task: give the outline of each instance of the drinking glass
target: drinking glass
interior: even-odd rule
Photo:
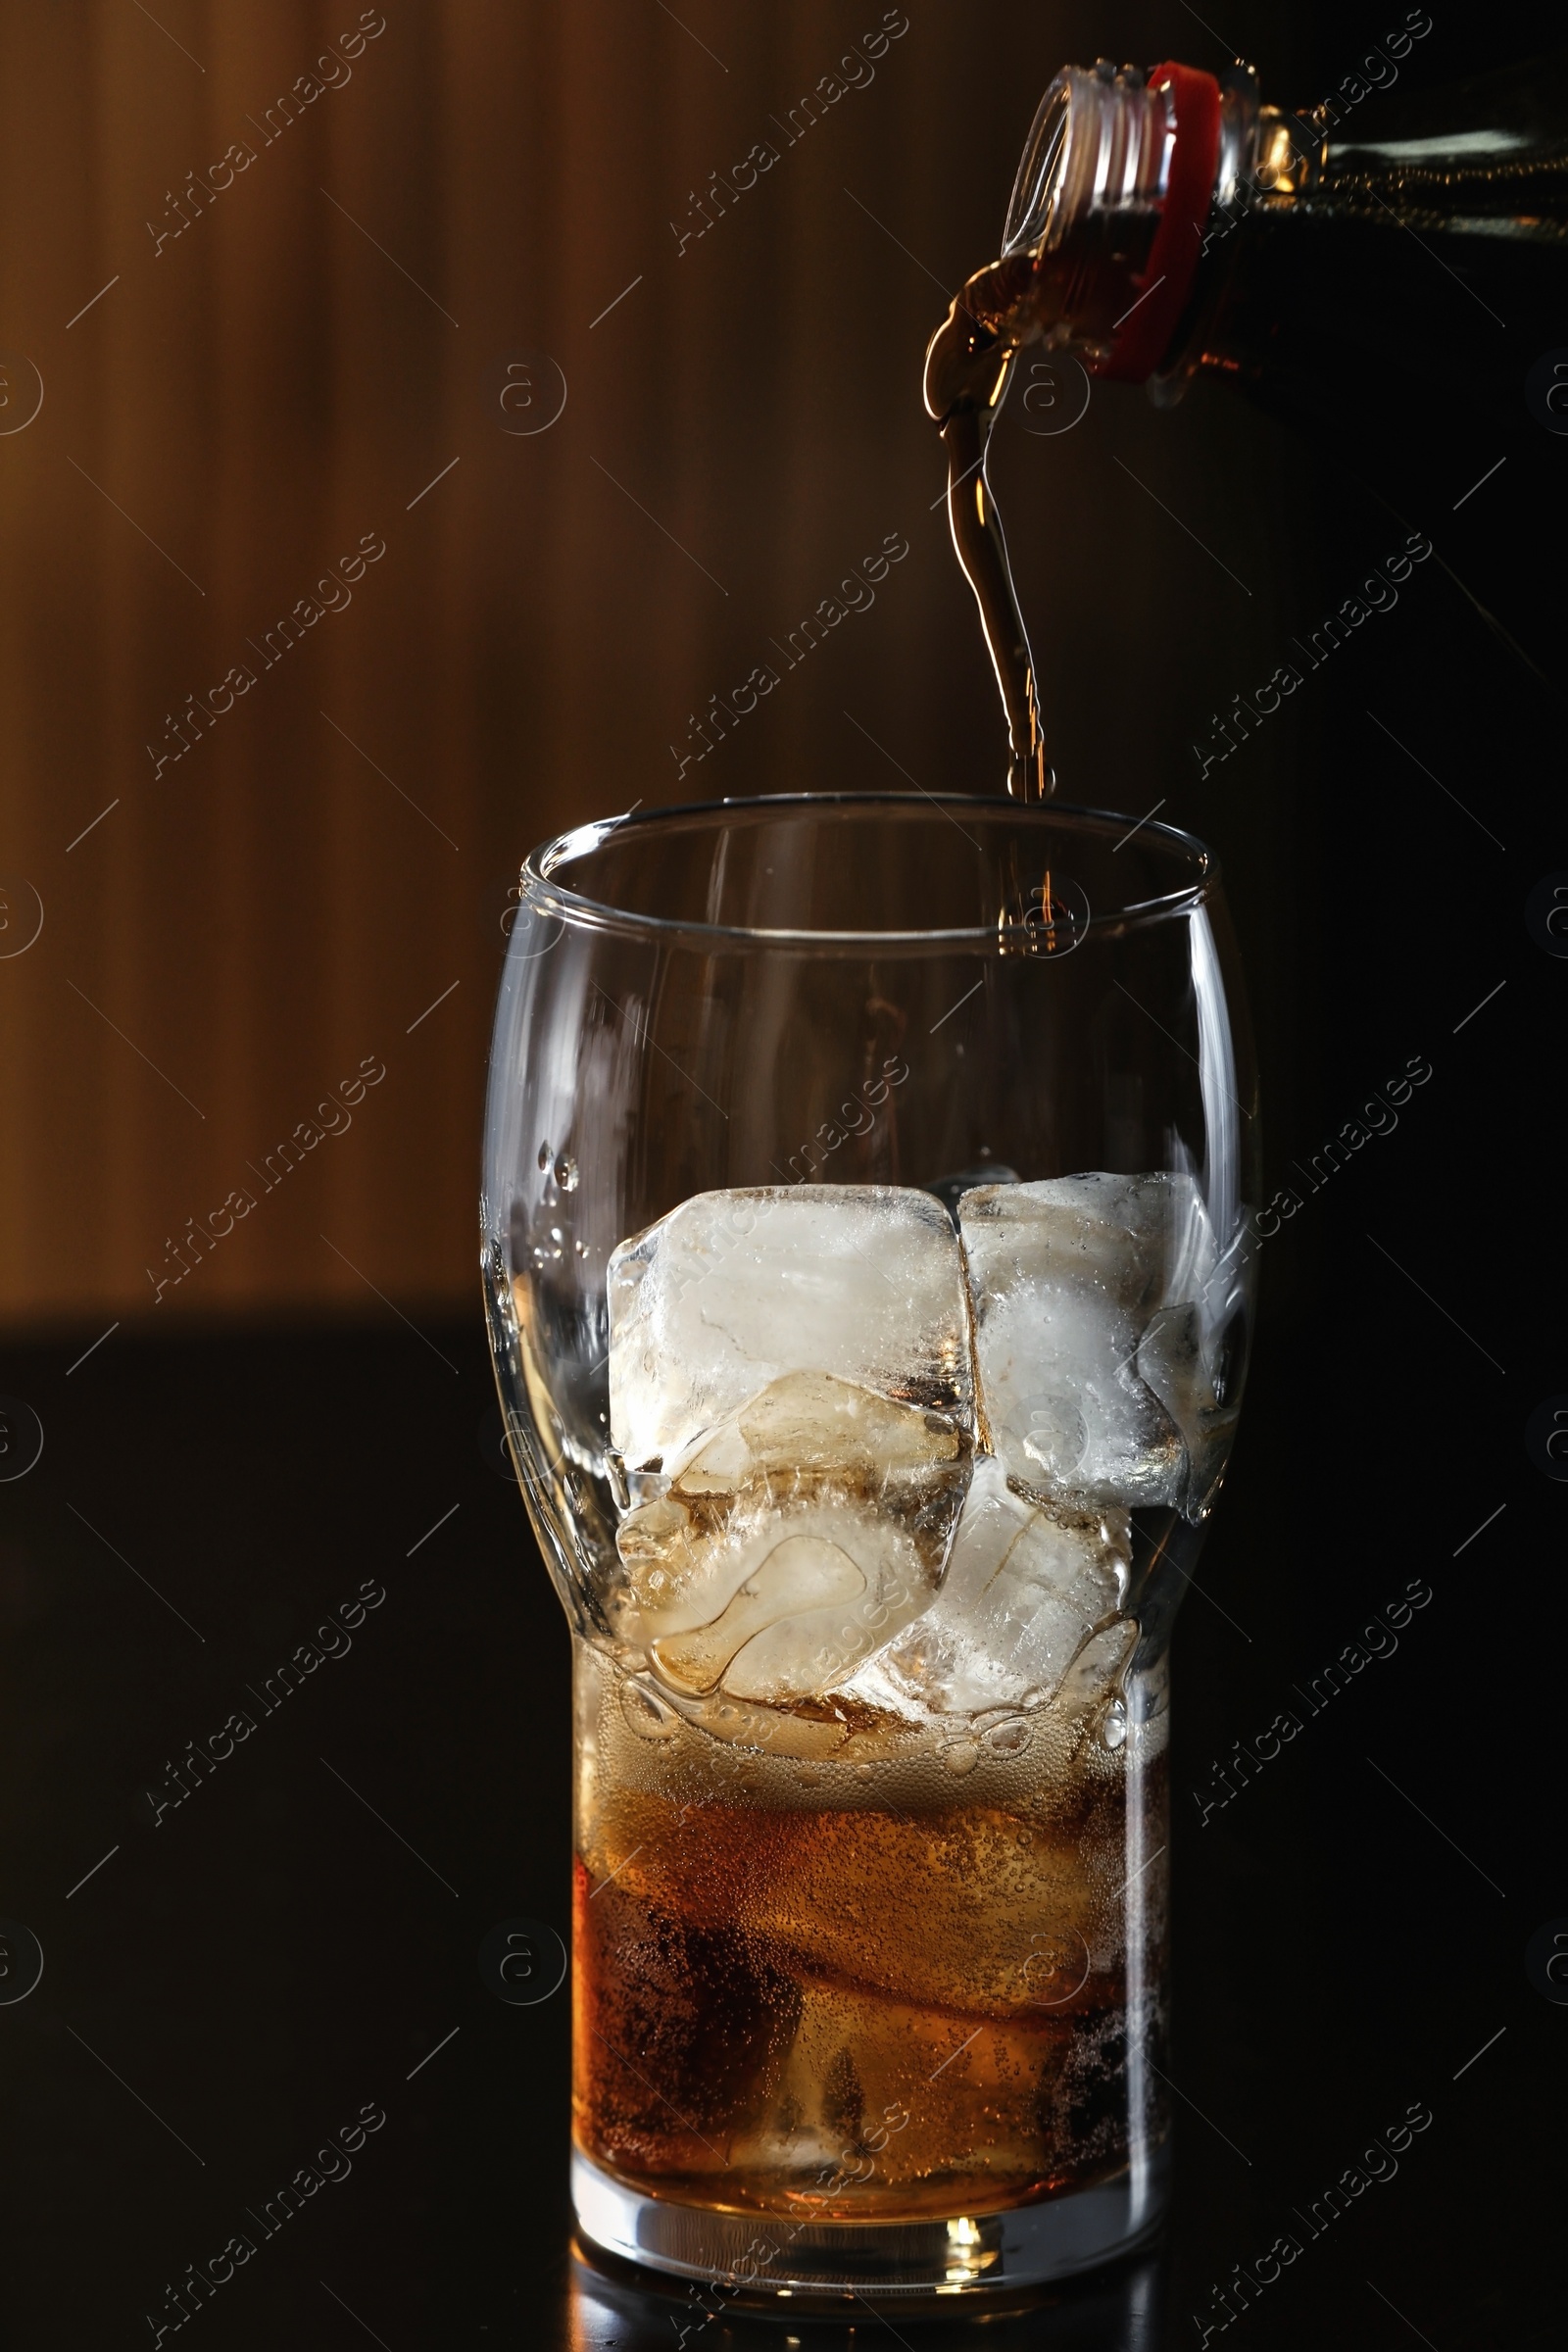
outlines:
[[[1189,834],[1092,811],[923,795],[782,797],[641,813],[573,831],[527,860],[501,987],[487,1105],[482,1219],[484,1284],[507,1430],[538,1541],[571,1624],[575,1700],[573,2195],[582,2235],[611,2253],[750,2298],[976,2296],[1086,2268],[1146,2236],[1166,2199],[1168,1643],[1236,1429],[1250,1328],[1256,1135],[1250,1052],[1215,861]]]

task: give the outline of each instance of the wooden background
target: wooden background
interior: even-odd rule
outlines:
[[[1018,149],[1051,73],[1100,50],[1221,65],[1224,44],[1181,7],[906,0],[907,30],[791,146],[776,122],[884,17],[877,0],[386,0],[383,28],[328,70],[384,12],[275,0],[9,0],[0,30],[0,874],[31,885],[45,913],[34,944],[0,961],[0,1318],[15,1326],[349,1309],[461,1304],[473,1297],[478,1112],[506,888],[524,850],[564,825],[636,803],[827,786],[996,788],[1004,750],[988,673],[939,509],[940,452],[917,403],[921,351],[953,286],[994,250]],[[1042,437],[1009,417],[998,468],[1057,736],[1063,798],[1167,814],[1208,832],[1231,866],[1274,1104],[1289,1099],[1313,1050],[1293,988],[1292,831],[1316,758],[1309,717],[1259,753],[1245,792],[1200,784],[1190,746],[1228,696],[1267,674],[1312,592],[1301,459],[1223,390],[1160,416],[1137,393],[1102,390],[1072,433]],[[890,532],[910,544],[880,592],[684,783],[669,745]],[[1325,32],[1289,38],[1275,7],[1227,4],[1226,34],[1249,42],[1278,95],[1311,98]],[[367,1059],[386,1073],[270,1194],[250,1173]],[[566,407],[546,431],[510,432],[498,393],[508,365],[545,352],[564,376]],[[270,668],[254,648],[368,533],[386,550]],[[780,160],[698,238],[693,196],[763,138]],[[170,720],[238,664],[257,679],[175,761]],[[174,1286],[175,1244],[241,1186],[259,1204]],[[179,198],[239,141],[254,157],[217,193]],[[283,129],[269,107],[332,76]]]

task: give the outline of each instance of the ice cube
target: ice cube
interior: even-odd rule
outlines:
[[[943,1204],[924,1192],[882,1187],[762,1187],[699,1195],[615,1250],[609,1268],[611,1423],[612,1441],[630,1471],[674,1472],[706,1438],[781,1376],[795,1372],[825,1373],[893,1397],[966,1417],[972,1401],[967,1314],[958,1243]]]
[[[1030,1502],[1009,1488],[1002,1463],[988,1457],[977,1463],[941,1592],[923,1614],[889,1642],[845,1686],[850,1695],[902,1715],[978,1714],[1004,1705],[1037,1707],[1054,1696],[1098,1629],[1113,1623],[1125,1592],[1131,1554],[1125,1511],[1073,1512]]]
[[[617,1637],[644,1649],[658,1678],[689,1698],[722,1690],[738,1698],[775,1701],[820,1695],[923,1608],[934,1593],[968,1482],[971,1445],[965,1426],[931,1408],[902,1403],[823,1373],[792,1373],[779,1379],[711,1435],[660,1495],[626,1515],[617,1540],[625,1581],[610,1611]]]
[[[1139,1349],[1151,1318],[1169,1301],[1196,1298],[1214,1264],[1213,1239],[1197,1185],[1183,1174],[1094,1174],[970,1191],[958,1204],[974,1317],[982,1433],[1010,1475],[1040,1497],[1096,1506],[1180,1503],[1189,1482],[1182,1424],[1140,1371]]]
[[[1136,1356],[1139,1375],[1161,1401],[1183,1435],[1191,1465],[1188,1500],[1190,1512],[1201,1516],[1224,1466],[1239,1416],[1239,1401],[1221,1402],[1215,1388],[1211,1349],[1204,1350],[1204,1312],[1197,1301],[1160,1309],[1147,1326]]]
[[[976,1188],[1017,1183],[1021,1180],[1017,1171],[1004,1163],[994,1161],[973,1165],[950,1175],[934,1179],[924,1189],[943,1201],[956,1226],[958,1220],[958,1202],[965,1194]]]
[[[1140,1349],[1140,1370],[1180,1425],[1193,1463],[1185,1511],[1190,1519],[1200,1521],[1212,1505],[1238,1421],[1255,1285],[1256,1242],[1244,1215],[1229,1247],[1198,1287],[1190,1306],[1173,1307],[1153,1317]]]
[[[664,1679],[692,1695],[703,1696],[716,1690],[744,1648],[749,1659],[765,1644],[766,1635],[796,1617],[808,1626],[860,1598],[867,1590],[867,1578],[849,1551],[821,1532],[796,1532],[775,1543],[715,1620],[696,1630],[658,1637],[651,1645],[655,1662]],[[728,1687],[739,1696],[765,1697],[774,1693],[759,1687],[742,1670],[728,1675]],[[789,1645],[796,1653],[809,1653],[810,1634]]]

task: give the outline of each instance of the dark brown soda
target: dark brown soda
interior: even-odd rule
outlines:
[[[1013,583],[1002,524],[985,466],[989,442],[1016,352],[1041,332],[1035,306],[1035,265],[1026,255],[991,263],[965,283],[928,348],[923,387],[927,412],[939,425],[948,460],[948,514],[955,549],[976,599],[1007,723],[1010,755],[1008,785],[1010,796],[1025,802],[1043,801],[1054,788],[1054,778],[1047,760],[1033,661]]]
[[[603,1700],[580,1791],[574,1920],[575,2137],[584,2155],[642,2193],[700,2206],[847,2220],[937,2218],[1010,2207],[1084,2186],[1126,2168],[1130,2135],[1160,2132],[1148,2054],[1162,2055],[1155,2004],[1163,1967],[1165,1777],[1161,1757],[1135,1775],[1088,1723],[1040,1722],[1030,1749],[968,1766],[975,1742],[900,1758],[900,1735],[867,1722],[853,1743],[866,1761],[828,1773],[774,1755],[758,1759],[684,1731],[659,1755],[624,1735],[618,1674],[599,1670]],[[1152,1859],[1128,1898],[1132,1828]]]

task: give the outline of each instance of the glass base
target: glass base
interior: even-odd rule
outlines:
[[[1071,2277],[1127,2252],[1147,2239],[1163,2217],[1168,2193],[1168,2160],[1164,2149],[1106,2181],[1031,2205],[942,2220],[801,2223],[764,2214],[715,2211],[650,2197],[626,2186],[574,2149],[571,2193],[581,2232],[591,2243],[628,2262],[727,2289],[753,2305],[792,2298],[806,2306],[854,2300],[863,2289],[883,2297],[947,2299],[1032,2286]]]

